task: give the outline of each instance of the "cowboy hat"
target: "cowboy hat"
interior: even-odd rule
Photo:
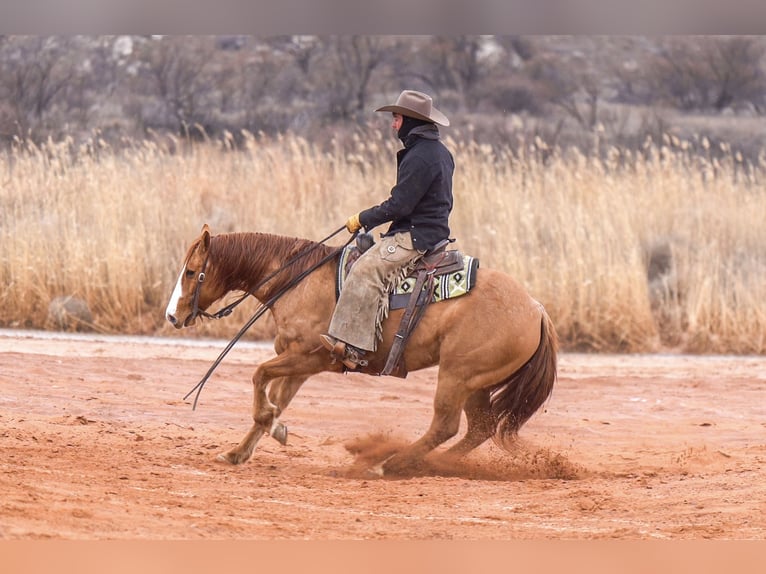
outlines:
[[[384,106],[374,110],[377,112],[385,112],[387,111],[446,126],[450,125],[449,119],[433,105],[431,97],[424,93],[412,90],[403,90],[394,104]]]

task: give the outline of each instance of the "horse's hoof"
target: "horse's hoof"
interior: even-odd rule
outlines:
[[[414,476],[423,471],[423,465],[421,460],[408,457],[398,453],[388,458],[382,462],[382,471],[387,476]]]
[[[270,435],[280,443],[280,444],[284,446],[287,444],[288,430],[284,424],[278,422],[273,425],[270,431]]]
[[[379,462],[379,464],[367,469],[366,472],[371,478],[382,478],[384,475],[383,464]]]
[[[232,465],[237,465],[246,461],[239,455],[230,451],[228,452],[217,454],[216,461],[221,462]]]
[[[383,477],[386,473],[384,466],[389,460],[395,456],[395,455],[391,455],[376,465],[368,469],[367,468],[367,473],[371,476],[379,478]]]

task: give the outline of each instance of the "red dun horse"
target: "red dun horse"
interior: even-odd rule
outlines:
[[[467,433],[446,452],[462,456],[492,437],[501,445],[514,438],[520,428],[549,398],[556,378],[557,340],[554,328],[544,308],[511,277],[496,270],[480,268],[474,288],[467,295],[429,305],[403,353],[408,372],[439,365],[432,422],[423,436],[385,461],[379,470],[387,474],[401,473],[418,466],[426,454],[457,434],[462,411],[466,411]],[[199,314],[231,291],[247,291],[263,303],[290,284],[290,280],[327,256],[331,258],[289,290],[270,307],[276,325],[275,350],[278,356],[259,365],[252,376],[254,391],[252,427],[239,444],[218,458],[236,465],[249,460],[259,439],[267,433],[282,441],[287,433],[278,419],[307,378],[322,371],[342,372],[345,367],[321,346],[319,335],[326,332],[335,304],[335,281],[340,249],[302,239],[258,233],[234,233],[212,236],[206,224],[201,234],[189,247],[176,285],[166,310],[166,317],[177,329],[193,325]],[[378,375],[382,370],[403,310],[395,310],[383,323],[383,339],[375,353],[368,353],[369,364],[362,372]],[[311,251],[261,285],[261,281],[307,250]]]

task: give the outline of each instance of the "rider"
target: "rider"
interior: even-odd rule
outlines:
[[[376,349],[382,317],[387,313],[387,294],[390,287],[417,259],[449,236],[448,219],[453,206],[452,185],[454,162],[452,154],[441,141],[437,125],[449,126],[449,119],[434,106],[430,95],[412,90],[403,90],[395,103],[378,108],[375,112],[392,112],[392,128],[405,147],[397,152],[397,179],[388,199],[378,205],[357,213],[347,220],[346,227],[351,234],[364,227],[367,231],[387,221],[391,224],[378,243],[366,251],[353,266],[337,303],[327,334],[321,335],[322,344],[350,370],[367,365],[364,354]]]

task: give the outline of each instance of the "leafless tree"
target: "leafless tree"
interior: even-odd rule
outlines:
[[[141,59],[143,83],[153,94],[157,96],[164,107],[166,120],[175,123],[179,129],[183,129],[195,123],[205,124],[207,108],[215,88],[211,70],[211,64],[215,51],[215,45],[212,37],[202,36],[171,36],[157,39],[145,44],[137,56]]]
[[[475,109],[481,89],[481,82],[487,75],[487,69],[481,58],[482,37],[474,35],[461,35],[459,36],[437,36],[432,38],[424,48],[428,55],[424,76],[430,76],[431,83],[436,89],[453,91],[458,94],[464,107]]]
[[[290,36],[286,41],[284,49],[293,59],[297,67],[304,76],[308,76],[314,62],[321,51],[321,43],[318,37],[314,36]]]
[[[386,62],[389,51],[390,43],[386,38],[378,36],[364,36],[354,35],[324,37],[320,39],[324,48],[320,64],[314,67],[315,82],[327,100],[328,112],[331,117],[347,119],[367,110],[371,83],[375,73]]]
[[[292,75],[288,69],[292,60],[288,54],[272,54],[266,57],[257,50],[244,50],[231,54],[225,58],[218,58],[214,74],[220,105],[216,108],[232,120],[225,122],[236,124],[251,131],[260,131],[269,132],[284,131],[289,125],[288,117],[299,107],[297,101],[300,97],[302,90],[292,82]]]
[[[763,95],[766,90],[766,77],[762,64],[766,50],[763,43],[751,37],[732,37],[728,38],[707,40],[703,46],[710,71],[716,81],[713,88],[713,105],[715,109],[720,110],[736,102],[749,102],[758,106],[763,100]]]
[[[509,55],[516,55],[523,61],[529,61],[534,57],[537,51],[532,38],[528,36],[518,35],[501,35],[494,37],[498,44],[504,48]]]
[[[9,36],[0,45],[0,101],[6,114],[4,131],[10,130],[19,135],[35,137],[45,131],[45,123],[54,108],[58,106],[64,113],[68,109],[67,92],[73,90],[76,85],[82,81],[83,73],[71,48],[73,43],[71,38],[31,36]]]
[[[734,105],[751,104],[757,109],[762,109],[766,87],[766,75],[762,66],[766,49],[761,38],[735,36],[731,37],[694,37],[672,38],[666,41],[651,67],[648,79],[658,97],[683,109],[711,109],[720,110]]]
[[[529,72],[531,77],[546,87],[544,91],[549,102],[563,111],[583,128],[590,130],[597,126],[599,109],[603,88],[597,73],[580,62],[563,62],[547,55],[537,59]]]

